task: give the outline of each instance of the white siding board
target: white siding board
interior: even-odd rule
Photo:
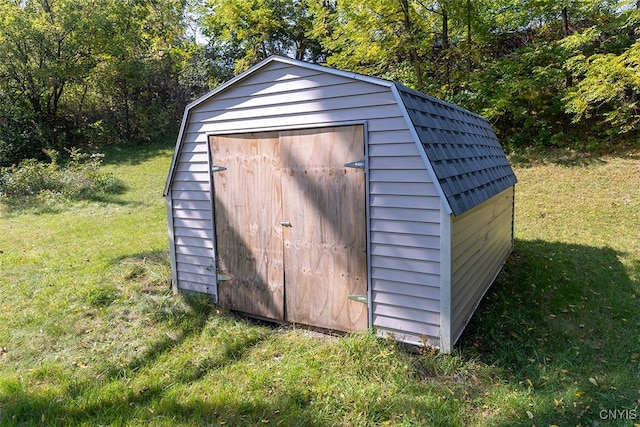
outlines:
[[[398,220],[403,221],[422,220],[426,222],[440,221],[440,214],[439,210],[427,210],[409,209],[401,208],[371,207],[370,217],[376,219],[385,219],[393,221]]]
[[[406,183],[419,182],[429,183],[428,174],[426,170],[390,169],[371,169],[370,178],[371,181],[400,182]]]
[[[390,140],[374,145],[370,143],[369,150],[369,157],[403,157],[415,155],[415,144],[412,142],[398,142],[394,143]]]
[[[175,243],[176,241],[176,245],[184,246],[203,247],[209,249],[213,249],[213,242],[208,239],[195,238],[183,236],[176,236]]]
[[[420,248],[403,246],[387,245],[376,244],[371,246],[371,256],[378,256],[401,257],[406,259],[425,260],[439,263],[440,257],[440,249]]]
[[[440,199],[435,197],[430,197],[398,195],[382,195],[372,194],[370,197],[370,203],[372,207],[394,207],[418,209],[432,209],[437,210],[440,203]]]
[[[492,240],[510,241],[512,230],[511,226],[513,210],[512,211],[513,189],[508,189],[454,220],[454,229],[452,238],[453,262],[453,270],[456,271],[456,265],[464,265],[467,259],[474,253],[482,249],[483,245],[490,244]]]
[[[389,232],[401,234],[412,234],[432,236],[439,236],[440,227],[440,223],[435,223],[412,221],[392,221],[373,219],[370,222],[371,231]]]
[[[213,271],[213,267],[210,265],[202,264],[204,265],[187,263],[187,264],[182,263],[178,263],[178,267],[180,271],[187,273],[197,274],[198,275],[211,276],[211,272]]]
[[[182,162],[177,164],[176,171],[187,172],[208,172],[209,168],[208,162],[194,162],[186,163]]]
[[[189,143],[202,144],[206,142],[207,138],[206,134],[204,134],[197,132],[187,132],[185,128],[184,138],[183,136],[184,143]],[[206,156],[205,159],[206,161]]]
[[[181,254],[176,254],[176,259],[178,263],[185,264],[189,264],[207,267],[213,265],[213,258],[211,253],[206,256],[189,255]]]
[[[408,170],[424,171],[424,163],[421,157],[415,156],[378,157],[370,156],[370,163],[369,161],[370,168],[377,169]]]
[[[414,297],[422,299],[427,299],[435,301],[438,301],[440,296],[439,284],[436,286],[426,286],[422,284],[417,285],[408,283],[381,279],[376,281],[373,287],[372,292],[396,294],[400,294]]]
[[[387,128],[374,131],[370,131],[369,139],[369,143],[372,149],[385,146],[394,147],[398,150],[404,148],[404,155],[409,155],[420,156],[411,134],[406,126],[406,125],[400,128],[391,129]]]
[[[382,131],[407,131],[407,124],[403,116],[399,114],[397,115],[391,114],[386,117],[377,117],[375,121],[370,121],[368,124],[368,129],[370,133],[374,133]],[[406,142],[406,140],[399,140],[398,143]],[[408,141],[412,141],[411,137]]]
[[[398,182],[378,181],[370,182],[370,194],[383,195],[390,194],[410,196],[438,197],[437,193],[433,185],[416,182]]]
[[[208,185],[205,186],[204,183],[179,183],[172,189],[172,196],[174,199],[187,200],[202,200],[206,201],[209,200],[208,189]]]
[[[184,228],[192,230],[204,230],[211,231],[211,225],[209,221],[197,219],[174,218],[174,227],[178,229],[184,229]]]
[[[412,321],[419,323],[425,323],[436,326],[440,324],[440,316],[438,311],[431,311],[423,309],[417,309],[401,305],[395,303],[390,305],[386,304],[375,304],[374,316],[383,316]],[[413,332],[419,332],[414,329],[409,331]]]
[[[504,204],[500,201],[494,201],[493,206],[474,212],[474,217],[479,218],[474,221],[465,221],[461,223],[459,228],[456,226],[456,232],[453,243],[453,250],[459,254],[458,257],[464,259],[465,252],[470,252],[481,249],[481,241],[477,239],[478,225],[481,220],[483,224],[490,224],[496,222],[496,226],[500,226],[501,221],[511,222],[512,212],[511,204]],[[469,240],[476,238],[475,245],[470,245]],[[512,230],[505,227],[501,227],[510,233]]]
[[[205,200],[205,195],[208,201],[208,194],[200,194],[196,195],[195,193],[201,193],[204,191],[209,192],[209,183],[202,181],[189,181],[185,180],[183,181],[176,181],[173,186],[174,190],[183,191],[188,191],[192,194],[184,194],[183,197],[174,198],[174,200],[178,200],[182,199],[187,200]]]
[[[215,108],[222,110],[232,110],[258,108],[278,104],[283,105],[310,101],[323,100],[341,97],[356,97],[366,95],[372,95],[383,99],[387,98],[388,102],[393,103],[393,99],[389,99],[389,91],[372,85],[363,87],[370,89],[365,95],[362,85],[351,83],[331,85],[329,93],[326,86],[318,86],[311,88],[299,87],[295,89],[295,97],[290,93],[286,91],[269,94],[269,96],[260,95],[256,95],[248,97],[227,99],[216,101]]]
[[[212,230],[205,228],[199,228],[179,227],[175,227],[175,236],[193,237],[203,239],[212,239],[213,235]]]
[[[208,162],[208,155],[205,153],[185,153],[181,152],[178,159],[178,164],[185,163],[194,163],[192,162],[200,163],[204,163]],[[179,169],[176,174],[180,172]]]
[[[349,84],[351,81],[338,76],[328,75],[324,73],[300,71],[300,75],[287,74],[275,70],[271,72],[262,73],[257,77],[245,79],[243,82],[216,95],[216,100],[221,100],[245,97],[258,96],[264,96],[286,92],[294,92],[304,89],[329,86],[340,84]],[[270,80],[269,77],[281,75],[275,79]]]
[[[330,123],[334,125],[339,122],[362,122],[383,117],[388,113],[385,106],[372,106],[365,108],[345,108],[341,105],[336,105],[334,110],[327,109],[313,112],[307,112],[300,110],[290,114],[278,114],[270,116],[259,115],[246,118],[239,117],[234,120],[219,120],[203,123],[190,124],[188,128],[189,132],[198,132],[212,134],[227,134],[237,132],[259,131],[267,129],[272,129],[280,124],[289,128],[302,127],[323,127]]]
[[[371,242],[375,244],[387,244],[397,246],[402,246],[432,249],[438,249],[440,240],[437,236],[404,235],[393,233],[371,231]]]
[[[207,149],[206,146],[202,146],[204,145],[199,142],[194,142],[196,141],[192,142],[184,143],[181,148],[181,152],[184,153],[207,153]]]
[[[380,267],[391,269],[411,271],[418,273],[424,273],[434,275],[439,275],[439,263],[420,260],[400,258],[398,257],[372,256],[372,263]]]
[[[393,305],[398,305],[419,310],[423,310],[435,313],[439,312],[439,300],[435,299],[415,298],[417,297],[397,293],[379,292],[372,292],[373,301],[378,304]]]
[[[173,251],[175,259],[175,276],[177,280],[177,288],[183,290],[190,290],[215,294],[215,286],[216,280],[213,265],[213,238],[211,205],[209,191],[210,187],[208,149],[205,138],[193,134],[187,135],[181,147],[169,193],[172,199],[173,243]]]
[[[472,215],[477,218],[480,216],[484,218],[496,217],[502,215],[503,211],[511,209],[512,199],[512,193],[508,189],[492,198],[492,203],[483,203],[475,207],[456,218],[457,225],[456,232],[457,235],[471,228],[473,229],[476,225],[476,221],[465,221],[465,218]]]
[[[195,200],[174,200],[174,210],[211,210],[211,204],[209,201]]]
[[[424,286],[439,286],[439,274],[429,274],[379,267],[376,266],[371,269],[373,278],[391,281],[395,281]]]
[[[440,332],[439,321],[439,316],[433,316],[434,320],[437,323],[430,323],[404,319],[383,314],[373,313],[373,323],[380,328],[386,331],[394,333],[394,336],[398,334],[409,335],[416,337],[414,342],[412,339],[411,343],[416,344],[420,344],[420,337],[423,335],[429,338],[437,338]]]
[[[189,172],[177,171],[174,176],[174,185],[178,182],[194,182],[192,181],[207,183],[209,182],[209,177],[208,172]]]
[[[197,283],[191,282],[187,280],[180,280],[180,289],[184,290],[197,292],[209,294],[215,294],[215,290],[216,286],[215,284],[207,284]]]
[[[201,257],[209,257],[213,258],[213,250],[202,246],[197,247],[193,246],[176,246],[176,253],[183,255],[193,255]]]
[[[208,190],[209,192],[209,186],[208,182],[188,181],[182,181],[180,182],[174,182],[172,189],[174,192],[179,191],[187,191],[185,192],[193,191],[202,194],[197,197],[192,198],[196,194],[187,194],[181,195],[179,194],[174,197],[174,199],[195,200],[209,200]]]
[[[182,218],[193,219],[206,220],[211,223],[212,219],[212,212],[203,210],[181,210],[174,210],[174,218]]]

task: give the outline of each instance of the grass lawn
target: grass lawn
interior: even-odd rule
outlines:
[[[397,344],[365,333],[330,339],[298,328],[278,328],[242,320],[209,303],[203,296],[171,294],[164,201],[161,195],[173,148],[155,147],[107,151],[104,168],[126,182],[128,190],[122,194],[74,203],[43,211],[8,209],[0,211],[0,426],[44,425],[169,425],[311,425],[559,426],[580,425],[638,426],[640,422],[640,153],[571,159],[564,155],[517,165],[516,248],[498,279],[485,298],[452,355],[442,355],[427,348],[411,354]]]

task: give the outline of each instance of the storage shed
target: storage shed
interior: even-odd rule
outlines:
[[[281,57],[270,57],[187,106],[164,191],[167,207],[173,288],[209,293],[223,306],[255,317],[341,331],[356,331],[370,328],[403,342],[418,344],[425,342],[449,353],[513,248],[513,227],[515,175],[488,121],[480,116],[393,82]]]

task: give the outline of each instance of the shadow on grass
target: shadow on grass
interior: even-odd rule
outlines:
[[[621,254],[611,249],[541,241],[517,240],[514,252],[494,286],[489,291],[460,341],[460,357],[497,367],[488,384],[480,383],[473,396],[481,403],[466,402],[463,395],[439,396],[455,384],[455,379],[439,388],[434,383],[443,380],[437,377],[414,384],[415,390],[380,395],[381,388],[373,388],[363,424],[386,421],[394,412],[388,407],[408,408],[432,418],[428,425],[463,425],[465,411],[479,410],[484,404],[505,406],[490,425],[600,425],[633,425],[633,420],[601,420],[603,410],[632,411],[636,406],[640,373],[638,331],[640,320],[638,284],[630,278],[628,268],[635,269],[637,265],[625,266],[620,262]],[[172,322],[171,336],[160,335],[142,354],[121,364],[114,358],[109,360],[99,378],[76,380],[59,393],[49,393],[36,385],[28,389],[17,380],[14,384],[0,384],[0,425],[144,425],[210,425],[224,422],[228,425],[322,425],[323,420],[339,423],[341,411],[349,411],[353,402],[330,399],[325,408],[315,407],[304,381],[289,382],[286,388],[260,398],[225,393],[224,386],[214,395],[183,396],[193,384],[217,376],[219,372],[245,362],[255,348],[268,340],[273,330],[265,328],[237,326],[238,318],[212,315],[219,310],[202,295],[185,295],[185,304],[161,313],[162,306],[155,309],[159,314],[151,323],[161,325]],[[117,260],[135,272],[139,265],[166,264],[166,254],[158,252],[125,257]],[[203,339],[217,343],[187,357],[176,356],[200,344]],[[229,389],[242,388],[247,384],[228,384]],[[476,386],[470,381],[458,387]],[[245,383],[248,378],[243,376],[237,380]],[[505,396],[494,397],[503,389]]]
[[[629,159],[640,159],[640,149],[635,141],[616,145],[605,144],[592,150],[580,149],[575,149],[568,147],[556,147],[554,148],[533,146],[512,152],[509,157],[512,163],[521,167],[531,167],[543,164],[550,163],[568,167],[584,167],[598,165],[605,163],[607,158],[615,157]]]
[[[517,240],[514,251],[497,280],[487,294],[459,342],[462,353],[503,369],[511,386],[531,395],[534,403],[520,412],[533,414],[536,420],[526,419],[523,424],[544,423],[566,425],[584,422],[603,422],[601,411],[633,409],[638,407],[640,375],[640,304],[639,286],[630,277],[630,273],[620,261],[621,254],[612,249],[561,243]]]
[[[212,313],[219,310],[204,294],[185,293],[181,299],[187,305],[181,310],[173,310],[163,316],[159,315],[155,322],[160,323],[172,320],[177,327],[160,339],[155,340],[143,353],[122,365],[114,358],[99,374],[97,379],[75,379],[64,385],[64,390],[54,398],[37,388],[28,390],[18,381],[5,381],[0,384],[0,426],[27,425],[128,425],[134,421],[146,423],[151,419],[181,419],[188,422],[194,416],[211,420],[215,418],[216,410],[229,409],[200,402],[187,405],[182,404],[169,392],[175,385],[188,385],[201,379],[215,370],[243,359],[247,353],[264,339],[268,332],[229,334],[219,341],[216,350],[205,354],[199,353],[198,360],[187,358],[177,358],[175,363],[181,365],[163,366],[167,359],[178,352],[192,338],[196,340],[210,322]],[[163,368],[172,374],[154,376],[148,372]],[[225,319],[223,315],[219,333],[224,334]],[[158,413],[153,414],[154,410],[141,410],[141,408],[157,408]],[[239,410],[250,404],[242,403]]]
[[[47,198],[32,196],[4,200],[0,206],[0,215],[3,214],[10,216],[25,214],[55,214],[68,212],[79,206],[83,206],[83,203],[98,204],[102,206],[112,205],[122,207],[133,207],[140,206],[142,202],[125,200],[120,195],[104,194],[95,194],[67,199],[60,197],[54,196]]]
[[[116,165],[120,164],[137,165],[155,157],[174,150],[175,146],[175,139],[167,139],[165,140],[134,144],[130,144],[108,145],[103,147],[102,150],[105,155],[102,163],[106,165]]]

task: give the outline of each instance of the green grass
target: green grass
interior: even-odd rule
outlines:
[[[515,166],[519,180],[516,204],[516,247],[504,270],[483,301],[453,355],[443,355],[425,348],[413,354],[396,343],[364,333],[329,339],[298,328],[275,327],[242,320],[209,303],[203,296],[171,294],[164,203],[161,194],[171,155],[171,147],[111,149],[104,158],[104,170],[125,181],[128,191],[99,200],[82,200],[47,211],[9,209],[2,213],[0,228],[0,426],[45,425],[239,425],[336,425],[535,426],[600,425],[631,426],[640,424],[640,179],[639,153],[576,159],[553,158]],[[625,420],[611,419],[610,409],[627,416]]]

